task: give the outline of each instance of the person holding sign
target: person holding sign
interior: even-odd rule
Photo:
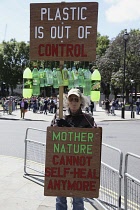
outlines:
[[[91,115],[87,114],[82,111],[82,108],[84,108],[86,102],[84,97],[80,91],[79,89],[73,88],[75,89],[71,89],[68,93],[67,101],[68,105],[68,113],[65,117],[65,119],[56,119],[56,124],[54,125],[61,127],[70,127],[87,128],[91,128],[96,126],[94,119]],[[56,200],[56,210],[67,210],[67,201],[66,197],[57,197]],[[84,210],[84,205],[83,198],[75,197],[73,197],[73,210]]]

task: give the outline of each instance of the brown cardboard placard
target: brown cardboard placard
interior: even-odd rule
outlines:
[[[91,61],[95,60],[96,56],[96,48],[97,26],[98,6],[98,2],[62,2],[60,3],[31,3],[30,6],[30,60],[34,60],[63,61]]]
[[[79,128],[57,127],[48,127],[47,130],[46,153],[45,174],[45,179],[44,196],[53,196],[76,197],[92,197],[97,198],[99,195],[100,177],[101,155],[102,133],[102,127],[92,128]]]

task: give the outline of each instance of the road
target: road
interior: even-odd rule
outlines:
[[[97,124],[103,128],[103,143],[110,145],[119,149],[123,152],[124,156],[128,152],[134,153],[135,154],[140,155],[140,143],[139,136],[140,120],[135,120],[137,121],[108,121],[100,122]],[[50,124],[49,122],[39,121],[6,120],[0,120],[1,129],[0,136],[0,140],[1,144],[0,149],[0,154],[3,155],[13,156],[17,157],[24,158],[24,142],[26,130],[29,127],[41,129],[46,130],[47,126],[51,125]],[[118,167],[119,161],[118,156],[119,154],[112,151],[105,150],[103,146],[102,157],[103,162],[106,162],[113,166]],[[34,139],[33,140],[39,141],[45,143],[46,139],[46,137],[45,133],[37,135],[34,131],[33,133],[35,133],[28,136]],[[132,160],[132,164],[134,168],[130,171],[138,171],[138,169],[137,165],[139,165],[140,161],[138,162]]]
[[[140,156],[140,136],[139,132],[140,126],[140,121],[138,120],[134,121],[117,121],[101,122],[100,125],[103,129],[103,143],[107,144],[119,149],[123,152],[123,169],[124,171],[124,166],[125,160],[124,162],[125,155],[128,151],[129,152],[136,154]],[[108,150],[103,147],[102,160],[104,162],[109,163],[109,165],[114,166],[118,169],[119,163],[119,158],[118,160],[119,155],[120,154],[114,151]],[[140,179],[140,169],[139,171],[140,160],[132,159],[130,159],[129,162],[130,163],[128,169],[129,172],[137,178]]]
[[[23,120],[25,121],[19,120],[0,120],[0,125],[1,129],[0,134],[0,140],[1,144],[0,149],[0,154],[3,155],[13,156],[23,158],[24,156],[24,142],[26,130],[29,127],[31,127],[46,130],[47,126],[51,125],[50,124],[49,122],[37,121],[29,121]],[[45,141],[45,135],[44,137],[44,143]],[[39,142],[42,139],[38,139]],[[37,141],[37,136],[36,139]]]

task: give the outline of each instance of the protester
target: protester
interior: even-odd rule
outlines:
[[[80,91],[81,90],[74,88],[76,89],[71,89],[68,93],[67,102],[68,110],[68,114],[66,114],[64,119],[60,119],[56,120],[56,126],[63,127],[74,127],[87,128],[91,128],[95,126],[94,118],[90,115],[83,112],[82,110],[85,106],[85,104],[86,102],[84,97]],[[66,197],[57,197],[56,200],[56,210],[67,210],[67,201]],[[73,210],[84,210],[84,205],[83,198],[74,197],[73,200]]]

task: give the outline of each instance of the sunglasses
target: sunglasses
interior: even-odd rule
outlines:
[[[75,98],[71,97],[70,99],[69,97],[69,102],[79,102],[79,98]]]

